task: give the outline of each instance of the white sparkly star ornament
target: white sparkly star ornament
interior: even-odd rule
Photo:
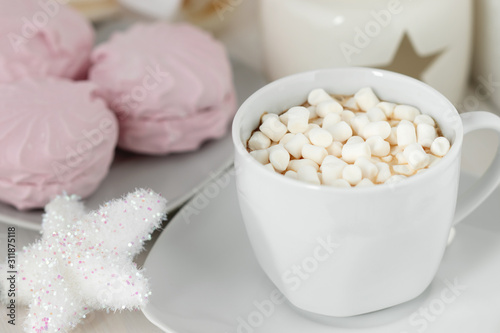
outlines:
[[[151,239],[151,234],[166,217],[166,199],[151,191],[141,189],[120,199],[106,203],[97,210],[86,214],[84,207],[77,196],[59,196],[46,206],[42,227],[42,238],[17,254],[17,277],[16,304],[29,305],[29,314],[24,323],[25,332],[68,332],[78,324],[90,311],[104,309],[113,311],[138,309],[146,304],[151,293],[148,280],[132,260],[143,248],[144,242]],[[3,302],[8,301],[6,292],[9,288],[6,276],[11,269],[4,264],[0,268],[0,293]]]

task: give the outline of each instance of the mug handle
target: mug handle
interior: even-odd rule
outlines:
[[[454,226],[461,221],[481,204],[497,187],[500,183],[500,142],[499,147],[495,157],[488,169],[480,179],[468,190],[460,195],[458,198],[454,221]],[[491,129],[497,131],[500,139],[500,118],[492,113],[483,111],[476,111],[474,112],[468,112],[460,114],[464,128],[464,135],[475,130],[486,129]]]

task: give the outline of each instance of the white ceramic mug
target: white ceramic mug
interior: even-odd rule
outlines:
[[[247,232],[255,254],[263,270],[290,302],[300,309],[318,314],[342,317],[367,313],[402,303],[414,298],[424,291],[435,275],[445,250],[450,229],[480,204],[500,183],[500,151],[490,168],[470,191],[457,199],[463,134],[478,129],[492,129],[500,133],[500,118],[489,112],[475,112],[459,115],[455,108],[444,96],[423,82],[392,72],[366,68],[340,68],[321,70],[292,75],[269,84],[253,94],[240,108],[235,117],[232,132],[235,149],[236,180],[240,205]],[[413,105],[436,120],[445,136],[453,143],[450,151],[441,161],[426,172],[397,183],[364,188],[340,188],[307,184],[269,171],[249,155],[244,144],[258,125],[262,112],[280,113],[293,106],[302,104],[311,90],[319,87],[336,94],[352,94],[364,86],[370,86],[382,100]]]

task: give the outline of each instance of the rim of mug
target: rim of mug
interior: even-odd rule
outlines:
[[[284,181],[286,184],[324,191],[340,192],[347,192],[355,190],[353,193],[364,191],[376,191],[387,188],[412,186],[414,182],[429,177],[433,174],[439,172],[444,172],[457,157],[458,159],[463,140],[463,124],[461,120],[457,122],[458,126],[454,129],[456,134],[455,138],[448,153],[442,159],[438,164],[428,169],[423,174],[415,174],[395,183],[385,184],[376,184],[375,186],[357,187],[339,187],[313,184],[286,177],[279,173],[267,170],[264,166],[251,156],[241,141],[240,133],[241,131],[241,121],[246,109],[250,110],[249,106],[257,99],[268,90],[278,87],[301,78],[328,72],[359,71],[371,74],[378,77],[391,76],[396,79],[407,81],[417,86],[427,94],[433,94],[443,101],[459,118],[460,116],[455,106],[441,93],[434,88],[421,81],[403,74],[386,70],[367,67],[341,67],[337,68],[327,68],[308,71],[290,75],[271,82],[262,87],[249,96],[238,109],[234,117],[231,128],[233,144],[236,152],[247,158],[251,164],[260,172],[264,172],[263,175],[275,177],[276,181]]]

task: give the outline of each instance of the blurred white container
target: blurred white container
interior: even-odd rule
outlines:
[[[117,0],[123,5],[130,10],[150,18],[172,21],[187,21],[204,29],[215,33],[219,32],[228,25],[228,19],[232,17],[234,12],[246,1],[243,0]]]
[[[121,0],[117,0],[124,6],[131,10],[139,13],[143,15],[154,17],[154,18],[168,20],[174,17],[178,12],[181,5],[181,0]]]
[[[500,108],[500,13],[500,0],[476,0],[476,20],[475,41],[474,66],[474,79],[478,86],[476,87],[475,94],[478,99],[487,99],[491,98],[498,108]],[[496,112],[500,114],[500,110]]]
[[[439,90],[456,104],[462,100],[470,73],[472,22],[472,0],[335,0],[261,0],[260,5],[264,52],[266,71],[270,79],[276,79],[293,73],[322,68],[352,66],[378,67],[406,74],[422,80]]]

